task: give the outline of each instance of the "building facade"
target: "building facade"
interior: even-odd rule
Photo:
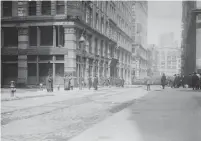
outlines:
[[[174,47],[163,47],[158,49],[159,51],[159,71],[161,76],[164,72],[166,76],[173,76],[175,74],[180,74],[181,72],[181,49]]]
[[[201,73],[201,29],[201,2],[199,1],[183,1],[182,4],[182,48],[182,56],[181,54],[182,60],[182,70],[181,70],[184,75],[188,75],[188,74],[196,71]]]
[[[45,81],[45,79],[50,72],[53,76],[54,84],[63,84],[63,77],[66,75],[72,75],[74,87],[79,84],[80,78],[84,78],[87,83],[88,76],[109,77],[115,78],[119,77],[124,78],[126,83],[131,83],[131,52],[132,48],[131,27],[132,16],[131,15],[131,6],[130,2],[98,1],[2,1],[1,6],[1,16],[2,24],[1,31],[2,43],[1,47],[2,53],[2,71],[1,75],[3,85],[9,84],[12,79],[19,84],[30,85],[35,85]],[[81,38],[84,38],[84,42],[81,42]]]
[[[133,5],[133,9],[132,11],[135,18],[135,21],[133,21],[133,35],[134,41],[132,47],[132,59],[133,77],[137,78],[138,79],[143,78],[147,76],[147,54],[147,30],[148,8],[148,2],[146,1],[135,1],[137,2],[133,2],[132,7]]]
[[[149,44],[148,51],[148,75],[151,76],[158,76],[160,74],[159,71],[159,52],[157,46],[153,44],[151,44],[150,46]]]

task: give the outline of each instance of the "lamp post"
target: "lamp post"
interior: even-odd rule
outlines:
[[[82,82],[83,72],[84,74],[83,69],[84,71],[83,66],[84,68],[83,54],[84,50],[83,43],[85,43],[86,39],[85,41],[84,35],[85,29],[84,29],[79,40],[79,42],[81,45],[81,53],[82,53],[80,57],[81,57],[81,76],[79,78],[79,88],[81,91],[82,87]]]

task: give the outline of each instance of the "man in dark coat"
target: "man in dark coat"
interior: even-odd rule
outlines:
[[[194,73],[192,77],[192,84],[193,90],[195,90],[197,86],[197,85],[199,82],[199,78],[195,72]]]
[[[174,77],[173,86],[175,89],[176,85],[176,81],[177,77],[175,73]]]
[[[46,86],[47,92],[52,92],[53,90],[53,79],[51,74],[47,76],[49,77],[46,78]]]
[[[192,86],[192,76],[193,75],[189,74],[188,79],[188,87],[191,88]]]
[[[92,80],[91,76],[89,76],[88,81],[88,85],[89,91],[92,85]]]
[[[94,78],[93,85],[95,90],[99,89],[98,88],[98,77],[96,75]]]
[[[68,76],[66,75],[65,74],[64,81],[64,90],[70,90],[70,80]]]
[[[161,79],[161,84],[164,90],[166,82],[166,77],[164,73],[163,74],[163,75]]]
[[[185,78],[183,74],[181,77],[181,84],[184,89],[185,86]]]

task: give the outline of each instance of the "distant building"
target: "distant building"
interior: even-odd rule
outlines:
[[[201,1],[182,1],[182,24],[183,22],[182,29],[183,27],[182,34],[182,73],[186,75],[195,71],[200,72],[201,74]]]
[[[133,26],[134,30],[133,35],[134,41],[132,47],[132,71],[133,77],[137,78],[143,78],[147,76],[147,54],[147,33],[148,15],[148,2],[146,1],[133,1],[133,8],[132,13],[134,14],[135,18],[134,24]]]
[[[159,71],[161,76],[164,72],[166,76],[173,76],[175,74],[180,74],[181,72],[181,49],[180,49],[173,47],[160,47],[162,48],[158,48],[159,52]]]

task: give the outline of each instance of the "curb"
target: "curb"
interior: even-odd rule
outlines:
[[[31,96],[19,97],[9,98],[1,99],[2,102],[8,101],[12,101],[26,99],[40,97],[53,96],[55,95],[52,94],[45,94],[47,95],[43,95]]]

